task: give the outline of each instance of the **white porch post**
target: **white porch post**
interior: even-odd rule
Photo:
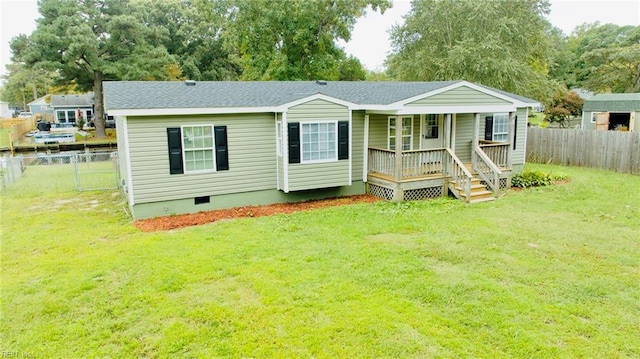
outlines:
[[[474,115],[475,121],[474,125],[473,144],[473,148],[474,148],[479,145],[479,141],[480,121],[480,115],[479,113],[475,113]]]
[[[509,120],[508,141],[509,145],[507,149],[507,167],[512,169],[513,142],[515,127],[515,117],[516,113],[514,112],[509,112]]]
[[[402,177],[403,158],[402,160],[403,143],[402,141],[403,129],[402,116],[396,116],[395,119],[395,178],[396,184],[394,192],[393,199],[395,202],[399,202],[403,200],[403,191],[400,184]]]
[[[398,183],[402,178],[402,152],[403,148],[402,135],[403,128],[402,127],[402,116],[396,116],[395,119],[395,179]]]
[[[364,132],[363,165],[363,172],[362,174],[363,182],[367,182],[368,178],[368,153],[369,131],[369,114],[366,114],[364,118]]]
[[[452,118],[451,120],[452,115],[448,113],[449,114],[445,114],[444,133],[444,144],[445,148],[450,148],[451,146],[452,123]]]

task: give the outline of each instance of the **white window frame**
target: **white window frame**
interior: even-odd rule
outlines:
[[[215,130],[214,125],[182,125],[181,128],[181,136],[183,168],[183,174],[189,174],[208,173],[217,171],[216,164],[216,153],[215,134]],[[207,147],[191,148],[187,149],[185,145],[185,128],[196,128],[198,127],[202,128],[207,127],[211,127],[211,140],[212,145],[211,147]],[[187,166],[187,152],[196,151],[208,150],[210,149],[212,153],[212,169],[193,170],[189,170]]]
[[[510,124],[509,119],[509,113],[494,113],[493,118],[492,141],[495,142],[509,142],[509,128]],[[505,130],[501,131],[497,131],[497,126],[503,126]],[[504,119],[504,121],[500,121],[503,123],[499,123],[497,120],[499,117]],[[500,139],[496,139],[497,134],[502,137]]]
[[[276,150],[277,156],[281,157],[283,154],[283,138],[282,133],[283,135],[282,128],[282,121],[276,121]]]
[[[591,123],[596,123],[596,118],[598,114],[605,113],[603,112],[591,112],[591,120],[590,118]]]
[[[403,141],[402,146],[403,144],[403,151],[408,150],[413,150],[413,140],[414,116],[399,116],[401,123],[401,132],[403,127],[402,125],[405,119],[410,119],[410,133],[407,135],[402,134]],[[392,130],[391,121],[396,120],[396,116],[388,116],[387,137],[387,147],[390,151],[395,149],[391,147],[391,128]],[[409,148],[407,149],[404,148],[404,139],[405,137],[409,138]],[[398,126],[393,126],[394,129]],[[395,134],[393,137],[395,138]]]
[[[338,162],[338,121],[314,121],[312,122],[300,122],[300,163],[304,164],[307,163],[315,163]],[[317,159],[311,160],[305,159],[305,148],[310,145],[305,142],[304,133],[305,135],[305,126],[313,125],[316,124],[333,124],[334,133],[333,142],[334,140],[333,153],[333,157],[329,158],[321,159]]]

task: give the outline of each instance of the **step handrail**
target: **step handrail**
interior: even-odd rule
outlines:
[[[471,181],[473,177],[469,170],[465,166],[450,148],[446,148],[446,152],[447,152],[451,160],[450,164],[450,168],[447,168],[447,175],[451,176],[452,180],[459,186],[463,189],[465,195],[465,199],[468,203],[470,201],[471,191]]]
[[[491,189],[495,197],[498,197],[500,188],[499,183],[499,179],[503,172],[498,167],[482,149],[480,146],[475,146],[472,159],[472,164],[473,168]]]

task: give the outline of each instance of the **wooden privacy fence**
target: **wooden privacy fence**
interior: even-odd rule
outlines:
[[[4,143],[5,142],[9,144],[9,148],[13,149],[13,144],[17,141],[24,135],[32,130],[36,129],[36,118],[25,118],[23,119],[1,119],[0,121],[2,128],[6,128],[10,129],[6,134],[7,137],[6,142],[4,138],[0,143]]]
[[[549,129],[530,127],[527,131],[527,161],[537,163],[549,163],[574,166],[599,168],[619,172],[640,175],[640,133],[632,132],[561,129]]]

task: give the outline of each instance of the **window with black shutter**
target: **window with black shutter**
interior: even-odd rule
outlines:
[[[514,122],[513,146],[514,151],[516,149],[517,133],[518,119],[516,115]]]
[[[183,173],[182,143],[182,137],[180,128],[167,128],[168,147],[169,155],[169,160],[170,174],[179,174]]]
[[[349,125],[348,121],[339,121],[338,124],[338,160],[349,159]]]
[[[291,122],[288,125],[288,137],[289,159],[289,163],[300,163],[300,127],[299,123]]]
[[[485,121],[485,130],[484,139],[487,141],[492,141],[493,139],[493,116],[486,116]]]
[[[219,171],[225,170],[229,170],[228,156],[227,133],[227,126],[214,126],[216,161],[216,169]]]

